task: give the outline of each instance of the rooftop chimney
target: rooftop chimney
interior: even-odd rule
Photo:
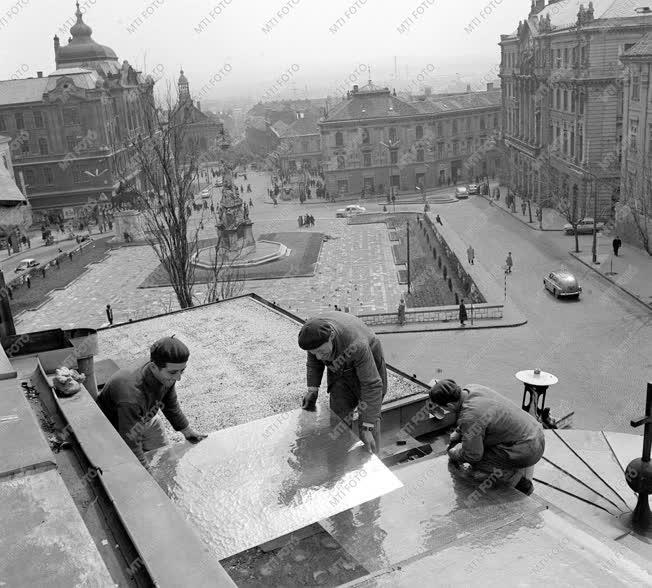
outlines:
[[[200,101],[197,101],[196,106],[199,111],[201,111],[201,105]]]
[[[488,92],[493,90],[494,88],[494,84],[492,83],[487,83],[486,88]]]
[[[43,76],[43,72],[41,71],[37,71],[37,76],[38,78],[42,78]]]
[[[471,84],[467,84],[466,91],[467,92],[471,92]]]
[[[353,93],[357,93],[359,89],[359,87],[357,84],[353,86]]]

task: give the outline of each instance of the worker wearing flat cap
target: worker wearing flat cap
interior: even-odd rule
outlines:
[[[299,347],[307,352],[307,390],[301,405],[306,410],[314,410],[324,370],[327,369],[327,388],[330,395],[330,409],[351,428],[354,410],[359,409],[359,435],[368,450],[375,453],[380,449],[380,422],[382,401],[387,390],[387,373],[381,343],[372,330],[356,316],[346,313],[331,311],[309,319],[301,328],[298,338]]]
[[[544,454],[545,440],[542,426],[534,417],[497,392],[483,385],[471,384],[462,389],[454,380],[446,379],[436,383],[430,390],[430,399],[434,406],[434,416],[443,417],[442,407],[456,414],[456,429],[451,435],[448,453],[450,460],[456,464],[470,464],[470,476],[476,480],[483,480],[491,476],[496,481],[513,486],[527,494],[533,492],[532,482],[525,477],[525,469],[536,464]]]

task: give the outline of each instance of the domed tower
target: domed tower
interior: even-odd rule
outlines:
[[[76,16],[77,20],[70,30],[71,38],[66,46],[60,46],[58,37],[54,37],[55,60],[57,69],[62,69],[76,67],[93,67],[100,62],[113,62],[117,65],[118,59],[115,53],[111,48],[99,44],[93,40],[91,27],[84,23],[78,1],[77,4]]]
[[[180,71],[180,76],[178,82],[178,86],[179,102],[185,102],[190,101],[189,82],[184,73],[183,68]]]

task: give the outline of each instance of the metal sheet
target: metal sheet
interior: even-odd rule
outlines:
[[[33,586],[72,587],[80,586],[107,587],[115,585],[64,483],[56,470],[42,471],[0,480],[0,586]]]
[[[404,484],[402,489],[320,522],[322,526],[338,541],[368,570],[376,571],[443,546],[460,537],[475,533],[480,529],[488,529],[503,525],[529,512],[534,512],[542,508],[539,504],[513,489],[496,485],[483,490],[478,485],[461,478],[449,464],[446,455],[432,459],[423,458],[393,471]]]
[[[474,534],[455,541],[436,552],[408,562],[395,569],[384,571],[367,578],[352,582],[345,586],[386,587],[412,587],[421,585],[502,587],[507,586],[571,586],[576,587],[651,586],[652,580],[647,564],[632,552],[614,543],[603,543],[573,526],[548,510],[538,514],[533,514],[486,533]]]
[[[366,452],[357,438],[343,425],[337,433],[337,425],[342,423],[329,410],[320,408],[317,412],[307,412],[300,409],[212,433],[198,445],[178,444],[154,452],[151,463],[153,474],[163,488],[196,527],[204,541],[218,559],[230,556],[400,488],[402,483],[375,457]]]

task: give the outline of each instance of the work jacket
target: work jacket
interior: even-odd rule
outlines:
[[[328,368],[329,380],[354,375],[359,382],[360,392],[359,410],[361,422],[375,423],[380,416],[382,402],[387,386],[382,347],[380,341],[372,330],[354,315],[337,311],[330,311],[319,315],[329,323],[335,335],[333,341],[333,352],[329,360],[321,361],[311,353],[307,352],[307,387],[320,387],[324,369]]]

